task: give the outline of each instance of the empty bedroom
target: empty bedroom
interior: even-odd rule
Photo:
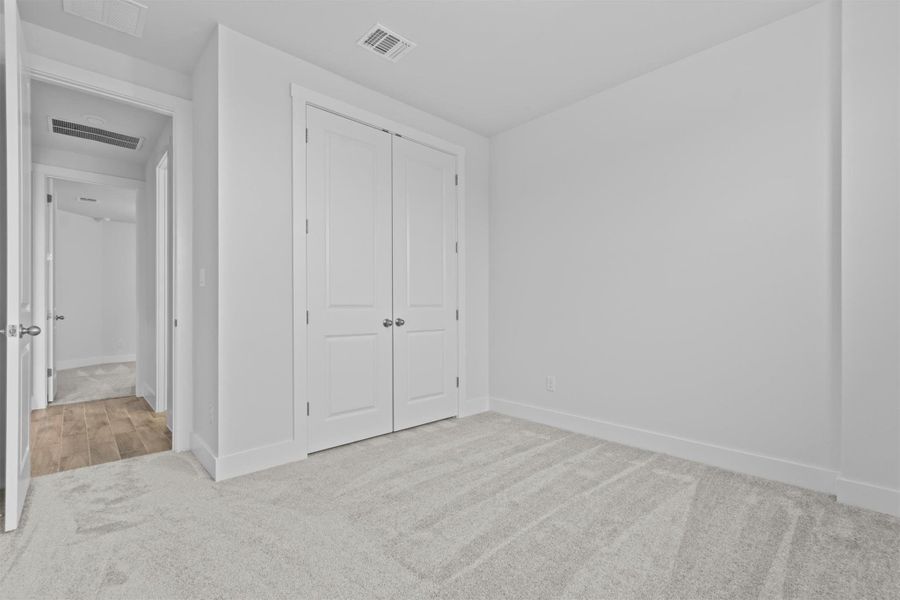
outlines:
[[[2,349],[0,598],[210,598],[675,599],[900,599],[900,0],[265,1],[3,0]]]

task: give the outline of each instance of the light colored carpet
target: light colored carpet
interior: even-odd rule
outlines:
[[[191,456],[164,453],[36,478],[21,529],[0,537],[0,597],[5,598],[536,598],[811,598],[900,598],[900,520],[837,504],[827,496],[489,413],[469,418],[442,422],[316,454],[304,461],[214,485]]]
[[[135,395],[135,362],[123,362],[94,365],[78,368],[59,370],[57,374],[57,386],[54,404],[64,404],[122,397]]]

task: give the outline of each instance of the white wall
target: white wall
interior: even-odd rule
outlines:
[[[144,176],[142,166],[123,161],[98,157],[89,154],[77,153],[51,148],[35,146],[32,158],[35,163],[39,164],[120,177],[131,179],[142,180]]]
[[[134,360],[136,348],[135,223],[103,221],[58,209],[55,248],[56,263],[55,274],[55,295],[57,314],[65,315],[65,320],[56,322],[54,365],[57,370],[87,365]]]
[[[853,2],[845,4],[843,16],[843,166],[842,221],[843,241],[842,264],[843,302],[843,447],[838,495],[847,501],[900,515],[900,328],[900,142],[900,6],[895,2]]]
[[[292,439],[293,407],[292,376],[292,341],[291,108],[290,83],[295,83],[466,147],[467,153],[467,329],[468,347],[467,378],[469,402],[464,411],[485,407],[488,389],[487,352],[487,290],[489,140],[427,114],[225,28],[219,30],[218,284],[219,387],[218,448],[220,458],[255,451]]]
[[[156,167],[162,155],[171,149],[172,126],[170,121],[160,133],[155,148],[143,169],[141,176],[145,183],[137,205],[136,231],[137,237],[137,320],[138,326],[136,380],[137,393],[145,398],[150,406],[155,410],[162,409],[157,404],[156,357],[156,325],[157,313],[156,284],[156,220],[157,216],[156,195]]]
[[[198,456],[207,457],[218,452],[218,387],[219,383],[218,360],[219,349],[218,328],[218,205],[219,122],[218,73],[219,64],[218,31],[215,31],[196,66],[193,78],[194,124],[193,272],[195,276],[193,286],[194,341],[193,348],[194,374],[194,413],[193,417],[194,431],[193,448],[200,444],[206,447],[196,449]],[[201,268],[204,273],[204,285],[199,285]]]
[[[115,78],[185,98],[190,98],[191,82],[187,75],[134,57],[24,21],[22,25],[26,47],[42,56],[88,70],[106,74]]]
[[[610,438],[822,489],[832,488],[838,460],[839,396],[833,382],[839,343],[835,335],[838,313],[835,137],[838,107],[833,99],[836,71],[830,7],[819,5],[499,135],[494,139],[491,227],[491,394],[497,409],[591,431]],[[545,391],[546,375],[557,376],[557,392]]]

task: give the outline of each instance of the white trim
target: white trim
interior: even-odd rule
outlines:
[[[156,412],[156,397],[154,391],[148,388],[145,388],[145,394],[138,394],[138,397],[142,398],[148,406],[152,411]]]
[[[105,186],[138,191],[144,189],[145,181],[38,163],[33,163],[34,210],[33,229],[34,276],[33,288],[35,316],[43,321],[42,327],[49,328],[55,324],[48,321],[46,262],[46,255],[48,246],[46,220],[50,217],[46,197],[50,179]],[[124,362],[136,359],[116,360],[104,360],[111,357],[93,357],[61,361],[54,366],[47,355],[46,336],[37,336],[34,341],[33,388],[32,409],[47,408],[49,389],[47,378],[47,369],[52,367],[58,370],[111,362]]]
[[[73,182],[107,186],[133,190],[142,190],[145,184],[144,180],[121,177],[93,172],[62,167],[39,163],[34,163],[34,169],[36,173],[42,173],[49,177]]]
[[[490,402],[491,409],[499,413],[627,445],[673,456],[736,472],[768,479],[828,494],[834,494],[837,471],[735,449],[585,417],[502,399],[492,398]]]
[[[145,400],[155,412],[157,412],[156,393],[148,384],[138,382],[136,385],[136,395],[145,399]]]
[[[464,417],[471,416],[489,411],[490,409],[490,398],[485,396],[486,397],[471,398],[461,403],[459,417]]]
[[[307,330],[305,316],[307,305],[306,272],[306,116],[306,106],[310,105],[396,134],[455,156],[459,180],[457,188],[457,239],[459,244],[457,258],[457,287],[459,316],[457,340],[459,384],[457,414],[461,416],[475,414],[469,407],[470,401],[467,396],[466,345],[466,223],[465,218],[466,196],[466,151],[463,147],[336,99],[295,84],[291,84],[293,140],[292,186],[293,243],[293,267],[294,317],[293,322],[294,376],[293,384],[294,402],[294,441],[302,443],[303,448],[307,448],[306,390],[307,386]],[[486,410],[487,403],[483,398]]]
[[[87,357],[56,361],[55,369],[62,370],[112,363],[131,362],[136,361],[136,354],[126,354],[124,355],[116,355]]]
[[[153,407],[156,412],[165,411],[168,405],[167,391],[169,334],[169,325],[172,321],[169,312],[169,282],[167,261],[168,257],[168,211],[169,193],[168,189],[169,179],[169,153],[168,149],[163,152],[154,170],[155,184],[155,238],[154,242],[155,292],[155,385],[158,392],[155,396]],[[160,177],[165,178],[162,193],[160,192]]]
[[[191,437],[190,449],[198,461],[215,481],[216,478],[217,466],[217,460],[213,452],[201,437],[192,432]]]
[[[180,326],[174,330],[173,355],[173,450],[182,451],[190,449],[193,417],[193,384],[192,345],[193,341],[192,294],[193,144],[193,103],[189,100],[33,54],[28,59],[29,74],[34,79],[82,91],[172,117],[173,140],[172,144],[173,170],[172,174],[173,242],[175,249],[173,282],[174,288],[174,318],[178,319]]]
[[[836,481],[836,491],[837,501],[846,504],[884,513],[895,516],[900,518],[900,490],[892,489],[848,479],[839,476]]]
[[[290,440],[215,458],[215,470],[211,472],[215,481],[220,481],[260,471],[307,458],[306,436],[304,435],[301,440]]]

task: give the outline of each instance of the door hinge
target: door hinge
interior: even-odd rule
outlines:
[[[455,185],[458,186],[459,184],[459,175],[457,174],[455,174]]]
[[[53,373],[53,369],[52,368],[48,368],[47,371],[47,378],[52,377]]]
[[[306,413],[308,417],[310,414],[310,405],[308,401],[306,407],[307,407],[307,411]]]
[[[308,145],[309,139],[309,132],[308,128],[306,128],[305,133],[305,141]]]
[[[457,375],[456,380],[456,387],[459,388],[460,379]]]
[[[306,323],[309,324],[310,320],[310,312],[308,309],[306,312]]]
[[[309,234],[309,221],[310,220],[306,219],[306,233]]]
[[[47,194],[47,201],[48,203],[52,203],[52,198],[53,198],[51,194]]]
[[[458,249],[459,245],[458,242],[455,242],[455,253],[458,253]]]
[[[178,326],[178,322],[177,318],[173,320],[173,324],[175,328],[176,327]]]
[[[456,309],[456,319],[458,322],[459,318],[459,309]]]

